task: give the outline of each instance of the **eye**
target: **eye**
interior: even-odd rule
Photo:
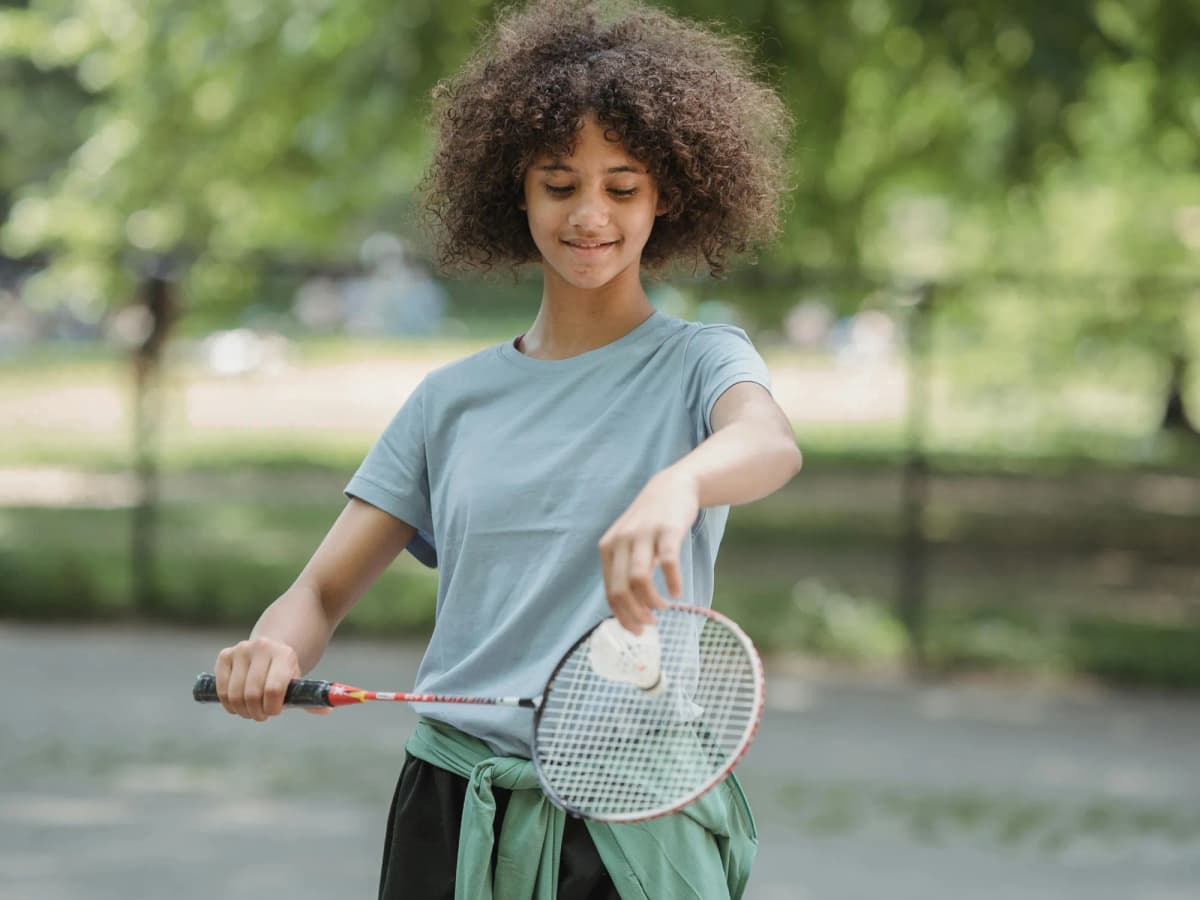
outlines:
[[[556,186],[547,184],[545,187],[548,192],[554,195],[560,195],[564,196],[572,191],[574,189],[569,186]]]
[[[619,189],[613,188],[610,192],[616,196],[624,198],[634,196],[639,190],[635,188],[627,189]]]

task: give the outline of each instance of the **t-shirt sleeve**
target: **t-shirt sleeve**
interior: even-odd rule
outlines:
[[[684,396],[693,420],[697,425],[697,437],[702,440],[712,434],[711,414],[713,407],[722,394],[736,383],[753,382],[771,390],[769,371],[765,362],[743,330],[731,325],[703,325],[693,334],[684,353]]]
[[[431,509],[427,453],[425,408],[427,389],[424,380],[409,397],[373,446],[345,489],[345,494],[370,504],[415,527],[418,533],[406,548],[414,557],[428,567],[437,568],[437,558]]]

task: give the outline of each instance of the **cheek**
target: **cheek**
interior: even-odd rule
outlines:
[[[637,217],[637,229],[639,234],[648,237],[654,226],[656,219],[654,204],[648,204],[638,210]]]
[[[540,243],[546,230],[546,226],[544,221],[544,217],[540,214],[535,204],[526,205],[525,214],[530,233],[536,242]]]
[[[559,228],[545,216],[530,217],[530,232],[535,242],[541,249],[546,250],[557,243],[556,236]]]

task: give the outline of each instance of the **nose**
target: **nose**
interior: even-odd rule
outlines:
[[[607,226],[609,216],[607,204],[602,191],[581,189],[576,192],[576,201],[568,215],[568,224],[572,227],[587,231],[595,230]]]

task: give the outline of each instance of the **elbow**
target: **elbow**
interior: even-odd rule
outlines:
[[[801,470],[803,463],[803,456],[790,428],[780,432],[777,448],[773,452],[774,463],[773,467],[782,477],[781,486],[791,480]]]
[[[786,448],[788,461],[787,478],[789,481],[801,471],[803,464],[803,454],[793,437],[789,437]]]

